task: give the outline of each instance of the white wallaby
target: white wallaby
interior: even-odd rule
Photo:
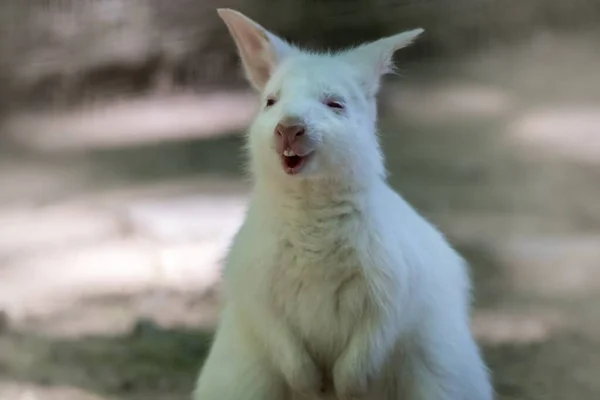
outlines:
[[[389,187],[376,132],[376,97],[382,75],[391,71],[393,52],[410,44],[423,30],[412,30],[339,52],[320,53],[303,50],[278,37],[239,12],[228,9],[217,10],[234,39],[248,80],[260,93],[261,106],[246,138],[253,189],[246,217],[229,250],[224,271],[224,302],[214,342],[196,383],[193,400],[286,400],[307,399],[424,400],[492,400],[493,392],[489,374],[470,330],[471,287],[467,265],[440,233]]]

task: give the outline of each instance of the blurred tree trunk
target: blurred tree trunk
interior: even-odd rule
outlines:
[[[496,43],[531,39],[538,31],[595,28],[600,17],[600,1],[590,0],[404,0],[120,0],[67,2],[57,0],[0,0],[0,82],[2,86],[0,104],[32,106],[65,105],[181,88],[204,90],[217,87],[240,85],[243,80],[233,42],[215,10],[220,6],[238,9],[279,35],[304,46],[334,49],[355,44],[419,26],[425,28],[426,34],[413,46],[397,55],[404,60],[417,59],[427,56],[461,56],[469,51],[492,46]]]

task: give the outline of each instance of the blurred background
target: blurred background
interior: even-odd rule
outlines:
[[[187,400],[208,345],[219,307],[219,268],[224,249],[240,223],[250,188],[242,175],[241,135],[257,105],[242,76],[232,40],[215,11],[218,6],[238,9],[280,35],[306,46],[337,48],[420,26],[427,34],[397,56],[401,77],[388,77],[381,93],[381,131],[392,185],[445,233],[471,263],[477,292],[472,325],[493,373],[499,400],[585,400],[600,397],[600,2],[591,0],[211,0],[1,0],[0,11],[0,400]]]

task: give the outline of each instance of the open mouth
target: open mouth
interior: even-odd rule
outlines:
[[[282,163],[284,170],[287,174],[292,175],[297,174],[303,167],[306,163],[311,154],[307,154],[303,156],[297,155],[290,151],[286,150],[281,157]]]

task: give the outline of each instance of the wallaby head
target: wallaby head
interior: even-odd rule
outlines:
[[[285,41],[242,14],[231,9],[218,9],[218,13],[227,26],[236,44],[246,76],[254,88],[260,92],[260,108],[248,132],[248,141],[251,169],[255,176],[269,176],[269,179],[288,180],[356,180],[369,181],[384,173],[383,161],[376,134],[376,97],[382,76],[393,70],[392,61],[393,53],[409,44],[424,31],[418,28],[337,52],[316,52],[304,50]]]

